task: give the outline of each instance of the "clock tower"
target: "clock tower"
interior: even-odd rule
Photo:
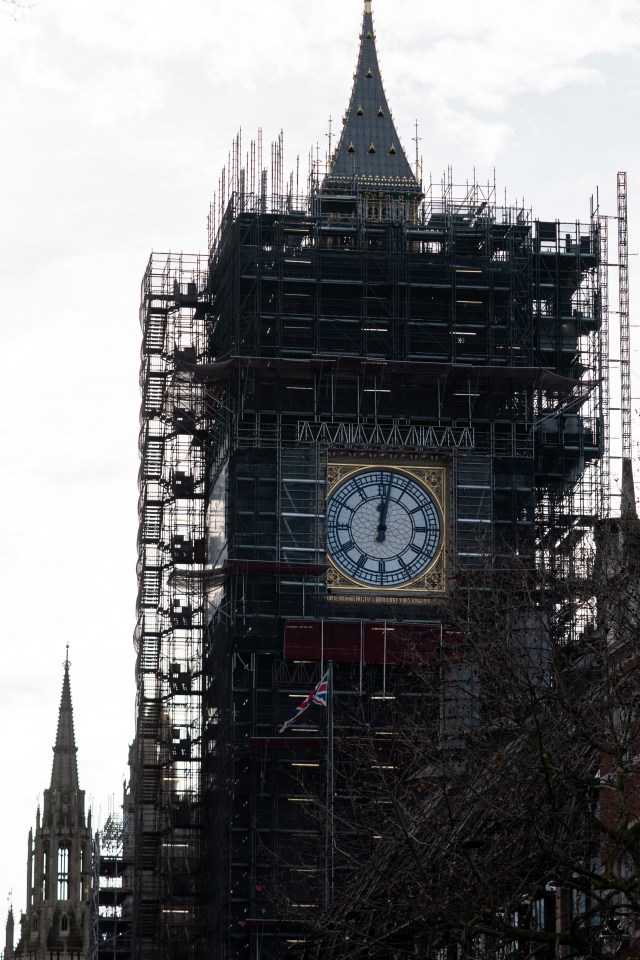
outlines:
[[[451,605],[465,610],[472,590],[543,568],[559,579],[570,575],[608,490],[604,271],[607,239],[595,214],[587,224],[536,221],[525,207],[498,204],[495,183],[456,185],[450,176],[426,188],[406,157],[383,86],[370,0],[365,0],[356,71],[340,137],[325,166],[313,163],[307,191],[282,178],[282,141],[272,145],[272,171],[263,164],[261,139],[245,149],[238,137],[211,218],[209,259],[153,255],[143,286],[143,391],[138,659],[138,730],[132,779],[137,810],[134,955],[176,957],[279,958],[303,951],[315,921],[349,871],[350,845],[365,842],[340,824],[357,771],[349,748],[361,731],[388,748],[395,736],[389,708],[399,717],[415,695],[414,658],[443,670],[452,630]],[[579,622],[565,595],[553,600],[554,621],[570,634]],[[328,672],[329,690],[290,724],[286,721]],[[446,722],[446,712],[433,703],[432,729]]]
[[[424,188],[404,152],[383,87],[371,6],[366,2],[354,82],[339,141],[324,171],[314,170],[309,197],[264,192],[265,176],[252,193],[250,171],[240,172],[225,207],[210,260],[210,349],[216,361],[198,372],[217,411],[210,482],[225,487],[225,535],[205,648],[205,794],[207,798],[212,942],[222,957],[280,957],[304,937],[350,867],[334,808],[351,760],[334,745],[364,727],[372,736],[391,734],[383,705],[414,695],[406,678],[412,657],[435,661],[447,647],[450,603],[463,603],[474,579],[559,562],[547,544],[585,534],[575,500],[588,501],[604,445],[599,388],[586,382],[600,353],[598,226],[534,222],[528,209],[498,206],[493,184]],[[298,701],[312,690],[331,664],[329,708],[311,707],[283,734],[277,733]]]

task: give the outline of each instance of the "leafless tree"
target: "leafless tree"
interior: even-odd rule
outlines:
[[[332,903],[321,918],[306,956],[316,958],[494,957],[597,958],[637,955],[640,926],[640,653],[640,526],[634,516],[599,527],[599,553],[588,574],[569,583],[524,573],[511,579],[464,589],[444,613],[451,626],[449,643],[429,660],[419,657],[403,673],[412,677],[414,696],[383,699],[386,736],[381,737],[353,711],[335,715],[335,786],[331,808],[335,889]],[[582,609],[586,626],[569,640],[562,621],[569,608],[574,621]]]

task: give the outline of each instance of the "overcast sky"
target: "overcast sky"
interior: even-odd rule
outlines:
[[[95,824],[119,801],[134,724],[134,654],[139,336],[138,301],[141,277],[151,250],[205,252],[207,211],[230,143],[239,125],[248,139],[262,125],[266,144],[285,129],[286,170],[317,141],[323,152],[330,115],[336,132],[349,97],[362,11],[362,0],[270,0],[181,0],[36,0],[14,18],[6,0],[0,0],[0,268],[2,441],[0,445],[2,640],[0,718],[4,747],[0,828],[0,897],[12,892],[17,912],[25,905],[27,835],[42,791],[49,783],[65,648],[69,641],[81,785],[92,799]],[[616,214],[616,171],[629,171],[631,252],[638,250],[640,138],[640,4],[635,0],[497,0],[436,3],[423,0],[373,0],[378,46],[387,93],[406,151],[414,157],[414,123],[418,118],[426,178],[453,166],[455,180],[497,178],[500,197],[523,198],[540,219],[588,219],[591,196],[599,189],[602,212]],[[636,259],[632,259],[632,311],[636,301]]]

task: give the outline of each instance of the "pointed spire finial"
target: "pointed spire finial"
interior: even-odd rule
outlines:
[[[14,953],[14,919],[12,897],[12,889],[8,896],[8,909],[5,933],[5,947],[4,956],[5,960],[12,960]]]
[[[64,673],[58,720],[58,724],[55,745],[53,749],[54,755],[51,782],[51,788],[78,790],[78,779],[75,738],[69,672],[68,647],[67,645],[67,657],[64,664]]]
[[[63,665],[65,669],[67,672],[70,666],[69,655],[69,644],[67,641],[66,648],[66,655],[65,660]]]
[[[422,138],[419,135],[419,122],[416,117],[415,126],[415,136],[414,138],[416,146],[415,153],[415,172],[416,178],[419,178],[420,174],[419,145]]]

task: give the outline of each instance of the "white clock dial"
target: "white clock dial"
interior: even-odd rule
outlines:
[[[327,504],[327,550],[332,561],[341,572],[357,583],[373,587],[405,586],[425,572],[438,554],[442,535],[442,521],[440,511],[427,489],[409,474],[398,469],[384,468],[363,470],[349,476],[332,491]]]

